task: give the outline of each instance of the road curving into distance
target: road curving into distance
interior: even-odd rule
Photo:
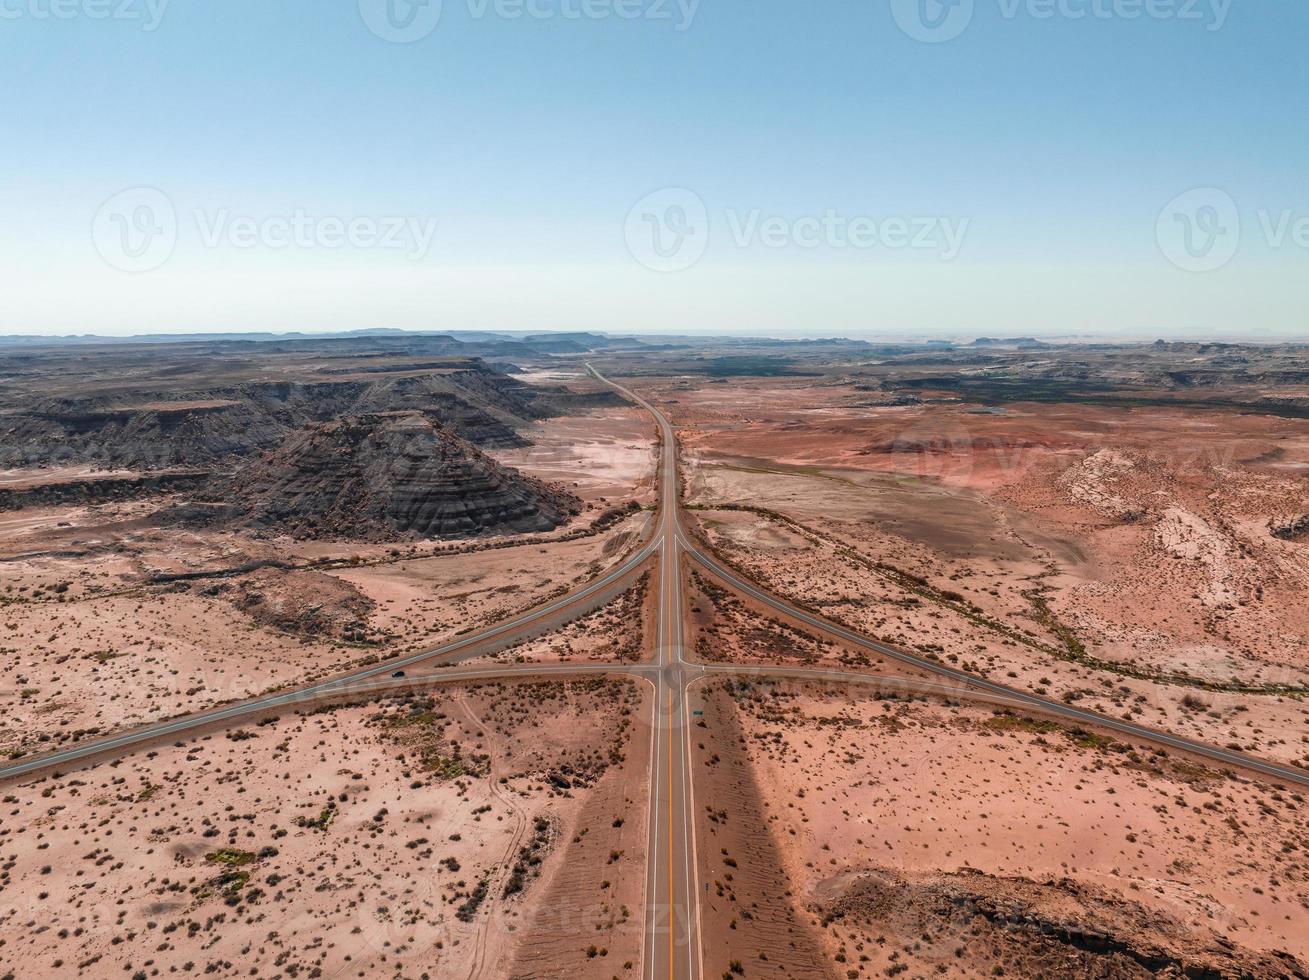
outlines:
[[[438,685],[576,676],[623,676],[647,680],[654,686],[643,976],[649,980],[701,980],[703,963],[689,718],[689,690],[696,681],[709,678],[773,678],[885,688],[912,694],[977,700],[1051,716],[1124,735],[1137,741],[1183,751],[1227,767],[1307,787],[1309,772],[1102,715],[987,680],[872,639],[788,602],[720,561],[683,526],[675,428],[658,408],[630,389],[609,380],[588,363],[593,376],[649,411],[660,434],[659,514],[648,539],[625,561],[581,588],[497,624],[440,645],[323,681],[96,739],[0,767],[0,780],[26,777],[126,755],[163,740],[322,703],[391,695]],[[931,674],[942,684],[879,675],[870,671],[696,663],[686,657],[682,555],[695,562],[734,591],[818,633]],[[657,554],[659,586],[655,658],[639,664],[502,664],[460,668],[458,661],[500,649],[578,616],[620,592]],[[391,674],[423,664],[440,670],[400,679]]]
[[[1204,757],[1214,762],[1309,787],[1309,772],[1161,731],[1069,705],[961,671],[873,639],[810,612],[770,592],[723,563],[684,528],[680,516],[680,495],[674,490],[674,500],[662,502],[664,507],[675,515],[671,523],[676,530],[676,547],[735,591],[765,605],[779,613],[842,642],[873,652],[945,679],[953,696],[964,698],[972,693],[1081,724],[1110,730],[1141,741],[1158,744]],[[829,682],[856,682],[876,676],[857,671],[763,667],[755,670],[762,674],[805,676]],[[672,425],[658,408],[628,389],[609,381],[588,365],[593,374],[648,410],[659,424],[667,458],[676,459],[676,442]],[[706,665],[706,669],[719,673],[725,671]]]

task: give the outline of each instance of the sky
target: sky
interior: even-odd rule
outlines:
[[[1309,338],[1309,3],[1282,0],[426,0],[0,0],[0,334],[359,329],[574,329],[827,336],[1044,336]]]

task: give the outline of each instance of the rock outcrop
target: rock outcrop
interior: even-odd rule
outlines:
[[[276,444],[284,435],[285,427],[245,402],[229,399],[197,399],[126,404],[105,403],[100,399],[60,399],[45,402],[0,419],[0,467],[27,467],[80,464],[141,470],[205,466]]]
[[[1292,517],[1269,521],[1270,532],[1274,537],[1289,541],[1298,541],[1309,538],[1309,514],[1303,514]]]
[[[133,499],[152,494],[161,494],[199,489],[210,480],[210,473],[202,471],[160,472],[141,475],[91,477],[67,480],[56,480],[17,487],[0,487],[0,511],[18,510],[29,507],[58,506],[73,504],[96,504]]]
[[[479,362],[459,361],[443,366],[429,364],[422,372],[372,378],[366,370],[351,379],[258,381],[218,387],[142,391],[42,399],[0,413],[0,469],[75,464],[146,470],[175,467],[208,467],[236,463],[277,446],[300,427],[348,415],[415,410],[437,412],[443,425],[461,438],[482,448],[509,448],[527,445],[515,427],[563,412],[609,404],[617,397],[609,393],[577,395],[562,389],[533,387]]]
[[[841,882],[824,883],[819,889],[844,893],[819,911],[828,921],[837,921],[847,930],[857,925],[911,951],[924,976],[931,965],[941,974],[956,975],[962,965],[970,976],[1138,978],[1305,978],[1305,966],[1289,953],[1241,947],[1212,930],[1196,927],[1112,892],[1067,878],[1038,881],[1020,877],[998,877],[967,869],[953,873],[915,873],[875,867]]]
[[[546,531],[558,526],[581,508],[577,499],[561,490],[502,466],[448,430],[434,413],[414,411],[354,415],[305,428],[273,452],[235,474],[225,505],[224,516],[241,524],[298,537],[384,541]]]

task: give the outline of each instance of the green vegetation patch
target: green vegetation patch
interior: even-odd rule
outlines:
[[[320,831],[326,831],[332,824],[337,814],[337,807],[335,801],[329,801],[316,818],[310,818],[303,816],[297,816],[295,822],[298,827]]]
[[[523,890],[529,878],[538,875],[543,859],[542,852],[548,847],[550,836],[550,823],[546,818],[539,816],[534,821],[534,835],[526,844],[521,847],[516,861],[504,889],[503,895],[507,898]]]
[[[1116,748],[1119,744],[1113,739],[1106,736],[1080,729],[1066,729],[1063,733],[1068,740],[1072,742],[1080,748],[1102,750]]]
[[[218,851],[208,854],[205,859],[209,863],[219,864],[231,868],[241,867],[255,862],[258,858],[254,853],[234,848],[225,848]]]
[[[982,724],[985,729],[994,733],[1025,732],[1040,736],[1056,733],[1061,735],[1076,747],[1087,750],[1127,752],[1129,747],[1113,738],[1080,728],[1069,728],[1052,720],[1024,717],[1006,711],[994,716]],[[1051,744],[1042,739],[1037,739],[1043,744]]]
[[[487,896],[489,888],[489,879],[484,877],[465,901],[459,907],[456,913],[458,919],[463,922],[471,922]]]
[[[84,655],[84,659],[95,661],[98,664],[102,665],[116,659],[127,656],[125,652],[110,650],[98,650]]]
[[[423,767],[439,779],[446,780],[460,778],[468,773],[464,760],[457,757],[444,756],[436,752],[425,753],[422,759]]]
[[[1038,734],[1047,734],[1062,731],[1062,726],[1052,721],[1041,719],[1035,719],[1004,713],[993,717],[984,723],[984,727],[990,731],[997,732],[1013,732],[1017,731]]]
[[[391,729],[401,729],[413,727],[425,727],[430,726],[437,720],[434,712],[430,710],[425,710],[406,713],[399,713],[385,716],[385,724]]]

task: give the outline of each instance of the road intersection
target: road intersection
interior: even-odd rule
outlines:
[[[691,739],[693,703],[698,685],[714,678],[772,677],[842,684],[869,685],[912,693],[976,699],[1116,732],[1135,740],[1191,753],[1214,763],[1309,787],[1309,773],[1094,713],[971,675],[868,638],[773,595],[715,557],[683,524],[675,428],[658,408],[628,388],[608,380],[592,367],[595,377],[652,413],[661,441],[658,514],[640,546],[619,565],[582,588],[498,624],[436,647],[331,679],[124,732],[0,767],[0,781],[32,776],[128,754],[157,742],[321,703],[380,697],[439,684],[582,675],[639,677],[653,686],[649,811],[643,975],[650,980],[700,980],[703,966]],[[824,637],[872,652],[941,679],[937,684],[852,670],[698,664],[687,658],[683,558],[699,565],[729,588]],[[656,559],[659,588],[654,660],[642,663],[605,665],[535,664],[460,666],[460,661],[503,648],[599,606],[628,587]],[[421,675],[395,677],[396,672],[420,666],[441,668]]]

